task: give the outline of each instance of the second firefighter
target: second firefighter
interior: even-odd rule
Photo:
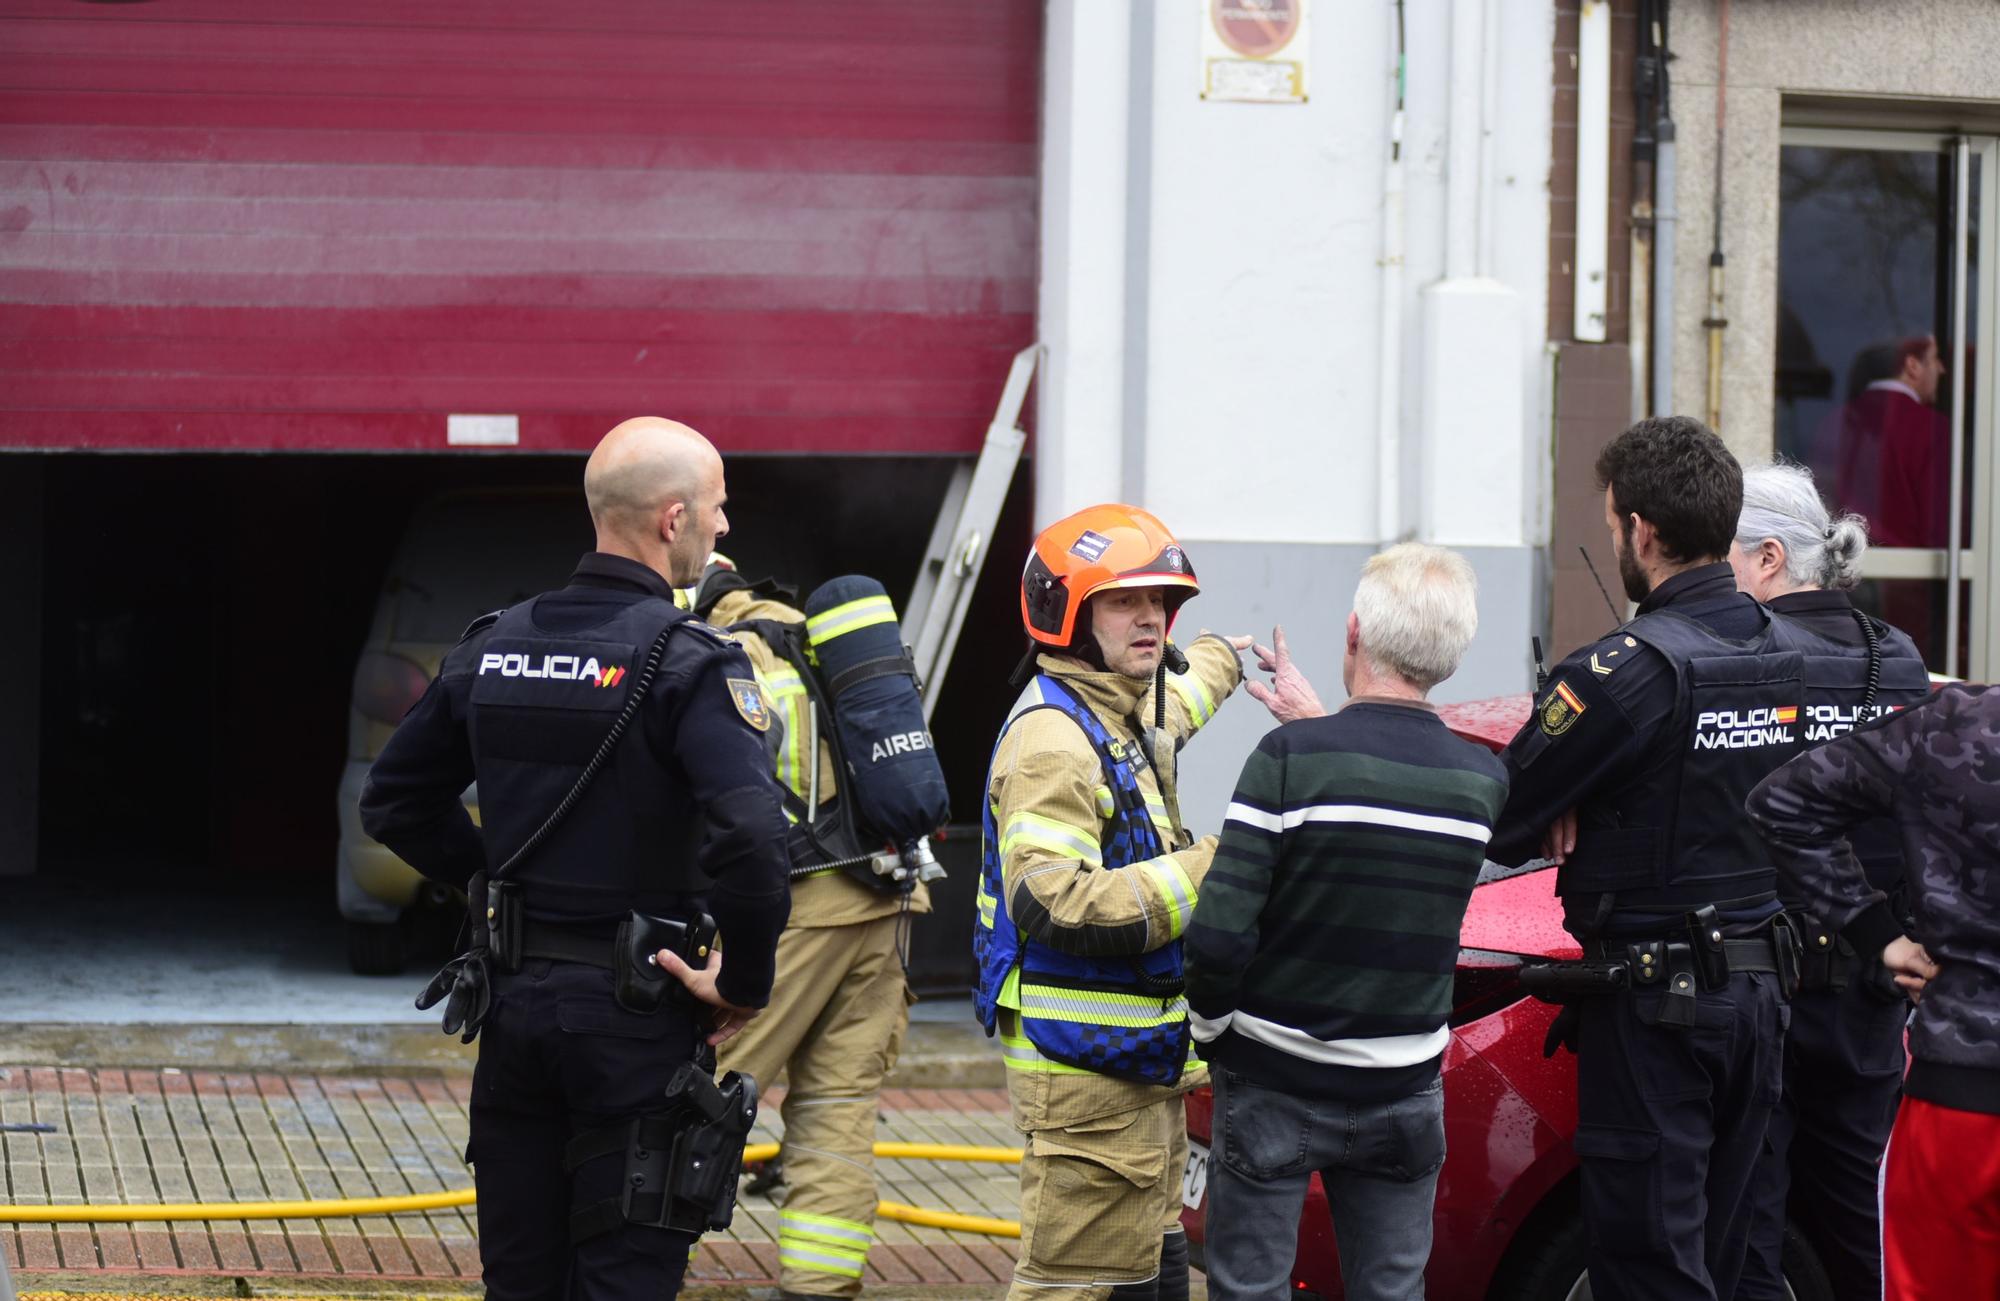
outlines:
[[[1022,612],[1036,672],[1010,713],[992,759],[983,799],[983,862],[974,941],[979,967],[976,1013],[1002,1042],[1014,1123],[1027,1137],[1021,1169],[1022,1244],[1009,1296],[1098,1301],[1114,1292],[1172,1301],[1187,1297],[1187,1250],[1178,1219],[1186,1137],[1181,1095],[1206,1078],[1191,1059],[1180,942],[1214,851],[1215,837],[1193,838],[1180,817],[1175,778],[1177,752],[1242,680],[1238,652],[1250,642],[1202,635],[1181,656],[1166,638],[1176,610],[1199,590],[1187,557],[1158,519],[1131,506],[1105,504],[1061,520],[1038,536],[1023,576]]]
[[[741,643],[775,717],[769,734],[792,828],[792,912],[778,947],[774,1005],[721,1051],[720,1069],[744,1071],[767,1083],[788,1077],[783,1103],[785,1177],[789,1190],[779,1215],[780,1283],[786,1296],[841,1297],[858,1295],[874,1233],[877,1190],[872,1158],[880,1090],[901,1049],[913,996],[908,992],[901,942],[910,915],[930,912],[929,892],[918,882],[906,891],[884,877],[878,887],[839,867],[814,867],[828,857],[802,824],[808,800],[817,825],[838,826],[835,805],[842,795],[829,740],[833,720],[816,705],[806,669],[785,652],[806,634],[807,615],[780,598],[789,595],[769,582],[750,584],[717,556],[693,600],[697,613]]]

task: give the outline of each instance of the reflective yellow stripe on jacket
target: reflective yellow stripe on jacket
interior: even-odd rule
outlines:
[[[894,621],[896,616],[890,599],[885,595],[875,595],[844,603],[807,618],[807,634],[811,642],[820,643],[861,628]]]
[[[1143,870],[1161,889],[1162,894],[1170,901],[1169,924],[1170,939],[1181,938],[1190,918],[1196,895],[1195,885],[1179,862],[1170,856],[1163,856],[1133,866],[1124,870]]]
[[[1166,680],[1183,703],[1193,727],[1198,729],[1206,724],[1215,714],[1219,703],[1195,673],[1169,673]]]
[[[1179,1023],[1187,1018],[1187,1006],[1184,998],[1163,999],[1156,996],[1029,983],[1024,981],[1020,987],[1021,1010],[1024,1016],[1097,1025],[1112,1025],[1127,1028],[1148,1028]]]
[[[999,851],[1004,861],[1020,847],[1032,845],[1065,858],[1076,858],[1091,866],[1101,867],[1103,862],[1101,846],[1094,832],[1028,811],[1014,813],[1001,832]]]
[[[775,667],[757,674],[759,684],[771,706],[779,713],[785,728],[783,745],[775,760],[775,773],[779,780],[803,800],[809,797],[811,772],[807,752],[810,728],[808,690],[799,673],[791,667]]]
[[[876,1238],[872,1226],[833,1217],[784,1209],[780,1211],[779,1254],[781,1266],[854,1278],[863,1276],[868,1251]]]

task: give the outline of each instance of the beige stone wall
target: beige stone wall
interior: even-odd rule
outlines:
[[[1739,456],[1768,457],[1772,448],[1773,373],[1776,347],[1777,198],[1781,105],[1783,95],[1855,96],[1858,116],[1875,101],[1978,105],[1984,116],[2000,110],[2000,0],[1735,0],[1730,9],[1724,164],[1723,250],[1727,259],[1721,434]],[[1708,343],[1701,322],[1707,313],[1708,263],[1712,243],[1718,34],[1716,0],[1683,0],[1672,7],[1673,99],[1679,162],[1675,405],[1679,411],[1702,415],[1707,401]]]

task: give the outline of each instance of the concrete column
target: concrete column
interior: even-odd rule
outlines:
[[[1047,12],[1043,99],[1040,332],[1049,354],[1039,381],[1034,454],[1036,528],[1092,502],[1117,498],[1124,486],[1127,383],[1128,155],[1130,140],[1132,22],[1129,6],[1094,0],[1051,0]]]
[[[1529,489],[1521,416],[1524,409],[1520,294],[1479,262],[1481,226],[1489,224],[1492,195],[1482,167],[1486,126],[1481,120],[1488,66],[1482,0],[1454,0],[1451,21],[1442,278],[1423,290],[1420,394],[1422,462],[1420,527],[1424,539],[1455,546],[1518,546],[1524,542],[1522,501]]]

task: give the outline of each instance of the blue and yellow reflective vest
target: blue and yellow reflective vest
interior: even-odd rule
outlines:
[[[982,868],[973,946],[980,973],[974,1008],[989,1036],[997,1032],[1002,1007],[1016,1010],[1023,1038],[1001,1035],[1010,1070],[1087,1071],[1143,1084],[1172,1085],[1180,1081],[1190,1046],[1181,943],[1177,938],[1147,953],[1128,956],[1087,957],[1063,953],[1025,936],[1008,916],[1001,839],[990,795],[982,808]],[[1033,709],[1056,709],[1076,723],[1098,754],[1111,798],[1109,839],[1102,846],[1101,870],[1117,870],[1161,856],[1165,851],[1139,782],[1139,760],[1129,744],[1111,736],[1092,710],[1046,673],[1034,681],[1042,702],[1014,714],[1008,728]]]

